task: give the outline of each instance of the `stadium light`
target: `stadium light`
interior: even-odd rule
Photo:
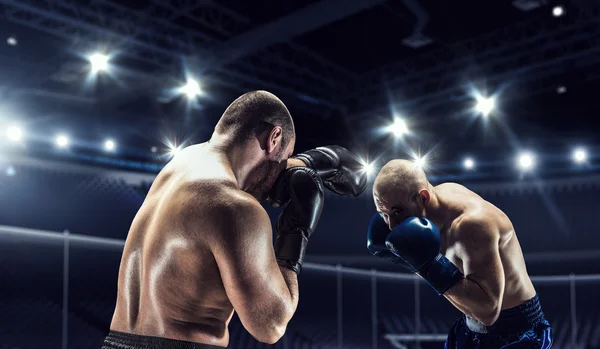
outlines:
[[[16,126],[12,126],[8,128],[6,134],[8,139],[12,142],[17,142],[21,140],[22,138],[22,130],[18,127]]]
[[[56,144],[58,147],[63,149],[68,147],[69,143],[69,138],[65,135],[61,135],[63,134],[56,136]]]
[[[473,159],[469,158],[466,158],[463,163],[464,168],[469,170],[473,169],[475,164]]]
[[[418,168],[423,169],[426,167],[427,163],[426,158],[425,156],[421,157],[418,157],[418,156],[413,159],[413,162]]]
[[[518,165],[520,169],[524,170],[528,170],[532,169],[535,165],[535,160],[534,155],[528,152],[524,152],[519,155],[518,160]]]
[[[96,54],[93,54],[88,58],[91,65],[91,71],[94,73],[105,71],[108,69],[108,65],[109,57],[103,54],[98,53],[94,53]]]
[[[394,134],[395,137],[400,137],[408,132],[408,128],[406,124],[402,119],[398,118],[394,118],[394,122],[390,125],[387,127],[387,131]]]
[[[116,147],[116,143],[113,140],[109,139],[104,142],[104,149],[109,152],[110,152],[114,151]]]
[[[11,46],[16,46],[18,43],[17,39],[13,36],[7,38],[7,44]]]
[[[476,108],[477,112],[483,115],[483,116],[487,116],[492,112],[495,107],[495,100],[493,97],[489,97],[477,96],[477,101]]]
[[[16,172],[13,166],[9,166],[6,170],[6,175],[10,177],[15,176]]]
[[[585,150],[581,148],[578,148],[573,151],[573,159],[576,163],[580,164],[586,162],[587,158],[587,154]]]
[[[554,17],[562,17],[560,16],[564,15],[564,8],[561,6],[556,6],[552,9],[552,13]]]
[[[181,148],[183,147],[179,146],[177,147],[171,148],[169,151],[169,153],[173,156],[174,156],[183,149]]]
[[[362,165],[362,171],[364,171],[367,175],[369,178],[374,173],[375,167],[373,163],[372,162],[368,162],[368,160],[360,159],[360,161]]]
[[[184,94],[190,99],[192,99],[202,93],[199,83],[196,80],[192,79],[188,79],[187,83],[183,86],[180,88],[180,92]]]

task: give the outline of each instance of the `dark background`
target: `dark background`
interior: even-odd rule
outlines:
[[[454,181],[465,184],[506,212],[515,226],[531,276],[565,275],[557,281],[535,283],[556,335],[555,348],[570,348],[574,338],[580,348],[600,348],[597,281],[569,281],[568,275],[598,274],[600,270],[597,217],[600,188],[598,118],[600,4],[596,1],[504,1],[362,0],[282,1],[184,0],[122,1],[100,0],[0,0],[0,221],[0,263],[0,348],[61,348],[64,305],[68,305],[68,348],[99,348],[108,328],[114,307],[120,248],[72,241],[69,248],[68,302],[63,301],[64,241],[44,236],[45,231],[124,240],[132,219],[145,196],[152,179],[169,158],[167,142],[186,145],[207,140],[222,112],[233,99],[250,90],[265,89],[278,95],[289,107],[298,130],[297,151],[334,143],[349,148],[375,164],[375,170],[389,159],[427,153],[427,171],[433,182]],[[274,346],[284,348],[337,348],[341,336],[344,348],[372,348],[371,278],[344,274],[340,284],[336,273],[307,268],[301,278],[301,304],[284,338]],[[327,196],[323,218],[311,242],[307,259],[314,264],[400,273],[395,267],[375,260],[366,252],[364,229],[374,211],[369,189],[358,198]],[[422,283],[419,288],[420,321],[416,322],[414,281],[377,279],[377,323],[374,328],[379,348],[393,348],[385,334],[446,334],[459,313]],[[86,55],[99,50],[111,55],[110,72],[91,76]],[[262,348],[233,317],[231,348]],[[190,76],[198,80],[204,92],[194,102],[172,92]],[[486,118],[474,112],[474,92],[496,97],[497,108]],[[515,167],[516,155],[525,149],[536,154],[537,168],[524,174]],[[399,139],[379,131],[396,117],[404,119],[411,132]],[[13,124],[23,128],[23,139],[18,145],[5,140],[4,131]],[[574,164],[570,156],[577,145],[586,148],[589,160],[583,165]],[[55,136],[60,132],[70,135],[72,144],[67,151],[54,147]],[[106,137],[117,141],[117,152],[105,153],[101,147]],[[476,170],[466,172],[461,165],[466,155],[475,158]],[[564,7],[564,16],[552,16],[555,5]],[[343,327],[340,333],[338,311],[342,309]],[[17,45],[8,45],[8,38],[17,39]],[[273,221],[279,212],[268,209]],[[422,347],[441,347],[440,341]]]

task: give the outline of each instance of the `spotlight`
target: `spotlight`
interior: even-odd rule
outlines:
[[[485,98],[487,97],[478,96],[477,101],[476,110],[484,116],[488,116],[491,113],[495,106],[495,99],[492,97]]]
[[[408,132],[408,129],[406,123],[402,120],[398,118],[395,118],[393,124],[389,125],[387,128],[387,130],[395,135],[395,137],[400,137]]]
[[[373,173],[375,169],[374,165],[375,164],[364,161],[361,161],[363,166],[362,170],[366,173],[368,177],[372,176]]]
[[[16,173],[16,172],[13,166],[9,166],[6,171],[6,175],[10,177],[14,176]]]
[[[182,86],[179,90],[184,94],[190,99],[191,99],[201,94],[201,90],[199,84],[196,80],[192,79],[188,79],[186,85]]]
[[[16,46],[18,43],[17,39],[13,36],[7,38],[7,44],[11,46]]]
[[[464,168],[469,170],[474,168],[474,160],[470,158],[466,158],[463,163]]]
[[[91,64],[91,69],[93,73],[97,73],[99,72],[106,71],[108,68],[108,60],[109,60],[108,56],[99,53],[95,53],[97,54],[94,54],[89,57],[89,61]]]
[[[575,162],[580,164],[585,162],[587,159],[587,154],[585,150],[584,149],[578,148],[579,149],[575,149],[573,153],[573,159]]]
[[[421,157],[416,157],[413,161],[414,165],[421,169],[424,169],[427,164],[425,156]]]
[[[563,94],[567,92],[567,88],[563,85],[559,85],[561,86],[558,86],[556,90],[558,94]]]
[[[521,154],[518,158],[518,165],[521,169],[526,170],[532,169],[535,165],[535,161],[534,156],[530,153],[526,152]]]
[[[15,126],[14,126],[7,128],[7,137],[10,141],[15,142],[17,142],[21,140],[22,136],[22,130],[19,128]]]
[[[109,139],[105,141],[104,146],[105,150],[110,152],[115,150],[116,146],[116,145],[114,141]]]
[[[56,145],[60,148],[64,148],[68,147],[69,143],[69,138],[65,135],[58,135],[56,138]]]
[[[169,147],[169,153],[171,156],[175,156],[178,152],[182,150],[182,146],[177,146],[173,145]]]
[[[552,13],[554,17],[560,17],[560,16],[564,15],[564,8],[561,6],[556,6],[552,9]]]

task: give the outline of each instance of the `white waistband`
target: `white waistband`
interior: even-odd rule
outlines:
[[[486,326],[481,322],[475,319],[465,315],[466,320],[466,324],[469,329],[474,332],[484,334],[488,332]]]

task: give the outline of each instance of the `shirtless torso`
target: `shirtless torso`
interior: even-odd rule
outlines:
[[[119,273],[117,302],[110,330],[216,345],[226,347],[229,341],[228,324],[232,317],[234,309],[226,292],[218,265],[213,252],[221,233],[219,227],[228,216],[221,214],[224,204],[233,207],[237,203],[254,207],[257,212],[264,211],[257,200],[237,187],[231,180],[231,175],[218,157],[213,155],[202,144],[185,149],[173,159],[156,178],[143,204],[132,223],[125,245]],[[254,217],[262,226],[267,243],[271,238],[271,224],[266,213]]]
[[[528,274],[519,242],[517,236],[510,220],[501,210],[464,186],[453,183],[445,183],[434,187],[438,198],[447,205],[451,214],[451,222],[441,229],[441,252],[463,272],[466,276],[482,282],[488,279],[501,280],[503,285],[501,301],[501,310],[517,306],[532,298],[536,293]],[[474,265],[467,259],[478,259],[487,260],[482,268],[473,268],[469,269],[468,265]],[[480,244],[481,253],[474,254],[469,246]],[[470,229],[474,224],[462,224],[466,221],[477,222],[474,226],[485,226],[487,229]],[[486,264],[499,262],[502,268],[485,268]],[[451,289],[446,296],[453,303],[462,301],[453,297]],[[484,275],[491,270],[501,270],[502,275]],[[489,230],[491,230],[491,237],[495,241],[490,242]],[[494,249],[498,252],[494,253],[490,249]],[[477,236],[483,233],[487,236]],[[498,261],[493,260],[498,257]]]

